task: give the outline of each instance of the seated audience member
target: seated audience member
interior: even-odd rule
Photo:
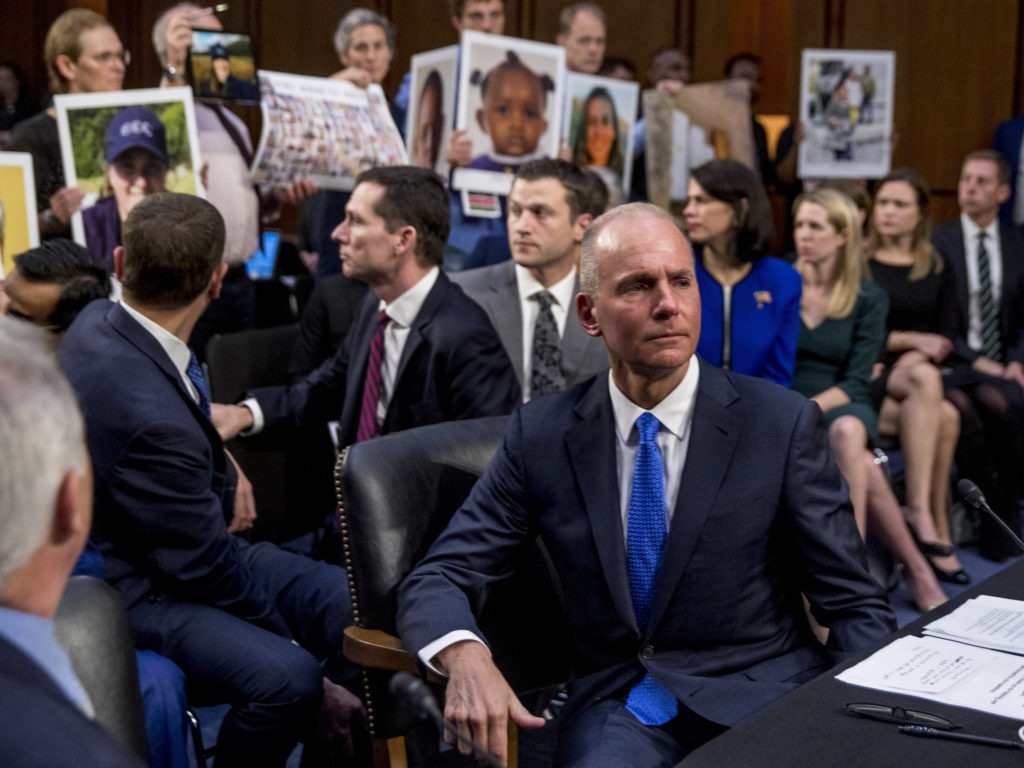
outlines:
[[[671,216],[652,205],[632,204],[614,209],[594,222],[584,234],[577,315],[588,334],[604,338],[612,369],[562,393],[529,401],[513,414],[503,448],[452,521],[400,588],[398,627],[406,647],[448,676],[445,713],[458,726],[447,737],[468,752],[466,736],[505,759],[507,719],[534,728],[545,722],[528,714],[492,662],[471,609],[488,583],[506,573],[524,545],[539,534],[558,572],[573,640],[575,676],[560,720],[557,766],[668,766],[755,710],[892,630],[896,624],[884,596],[868,574],[844,483],[829,451],[818,407],[779,386],[705,365],[695,354],[700,327],[700,301],[690,248]],[[815,641],[801,606],[804,593],[816,618],[831,629],[827,648]]]
[[[146,196],[164,191],[169,162],[165,127],[155,113],[146,107],[130,106],[116,113],[107,128],[104,155],[107,169],[101,197],[95,204],[84,211],[82,216],[87,246],[96,262],[109,271],[113,269],[113,251],[121,242],[122,223],[132,208]]]
[[[944,399],[940,365],[946,365],[955,332],[955,314],[952,310],[952,272],[930,241],[928,185],[917,172],[906,168],[892,170],[877,186],[869,226],[866,251],[871,277],[889,296],[885,343],[880,374],[872,382],[872,400],[879,413],[879,433],[899,438],[905,465],[906,516],[910,529],[939,579],[964,585],[970,580],[957,558],[950,531],[949,502],[951,466],[959,435],[960,419],[956,408]]]
[[[887,306],[885,292],[866,278],[859,218],[853,202],[835,190],[815,190],[798,198],[794,214],[798,269],[804,282],[800,306],[801,323],[792,388],[816,402],[826,416],[829,441],[848,485],[851,502],[862,537],[871,528],[901,563],[919,609],[926,611],[947,600],[928,562],[915,545],[887,479],[868,448],[870,440],[878,441],[877,414],[869,399],[870,375],[884,343]],[[918,535],[929,541],[935,537],[930,518],[919,521]]]
[[[217,761],[226,765],[283,765],[299,739],[311,737],[319,708],[333,725],[332,736],[344,743],[350,740],[349,722],[362,705],[337,683],[355,671],[343,660],[340,629],[353,621],[343,569],[286,552],[269,543],[251,545],[233,534],[252,523],[251,493],[228,455],[209,417],[209,396],[205,380],[186,343],[195,321],[218,294],[225,267],[221,262],[225,234],[223,220],[211,204],[195,196],[164,193],[147,197],[132,209],[124,225],[124,245],[115,250],[115,268],[125,291],[122,302],[95,301],[84,309],[67,332],[59,350],[60,363],[76,391],[87,421],[87,440],[95,465],[96,519],[92,534],[105,559],[105,576],[124,596],[138,645],[169,657],[185,672],[194,693],[233,704],[217,735]]]
[[[5,501],[0,507],[0,671],[0,712],[5,726],[0,730],[0,762],[9,766],[44,765],[53,768],[80,766],[143,766],[143,762],[93,720],[91,702],[54,634],[53,620],[69,576],[90,534],[92,498],[92,480],[81,420],[74,395],[45,347],[45,333],[10,318],[0,318],[0,495]]]
[[[999,224],[998,208],[1009,196],[1010,169],[1003,158],[992,150],[970,152],[962,166],[958,184],[959,218],[935,228],[932,241],[951,269],[954,286],[952,303],[944,306],[944,312],[954,311],[957,331],[947,363],[955,369],[945,380],[947,394],[960,411],[963,432],[985,436],[973,440],[974,450],[959,452],[969,462],[961,468],[982,489],[995,511],[1015,532],[1020,530],[1021,521],[1018,502],[1024,453],[1021,434],[1024,427],[1024,237],[1016,230]],[[1018,553],[1015,546],[987,516],[980,517],[979,553],[998,562]]]
[[[243,431],[282,426],[317,425],[339,418],[338,447],[343,447],[374,436],[443,421],[509,413],[521,395],[510,361],[485,313],[439,270],[448,227],[448,199],[442,181],[432,170],[407,166],[369,169],[359,176],[347,206],[345,219],[335,228],[344,276],[365,281],[371,289],[355,322],[336,354],[298,384],[256,390],[242,406],[218,406],[214,417],[225,440]]]
[[[451,277],[486,312],[513,364],[525,400],[537,395],[560,391],[607,368],[608,358],[603,343],[585,334],[574,314],[574,302],[580,286],[577,271],[579,242],[594,216],[582,208],[590,188],[583,170],[568,161],[542,157],[521,165],[509,195],[509,242],[513,261],[458,273]]]
[[[121,90],[130,57],[113,28],[103,16],[85,8],[73,8],[61,14],[48,29],[44,44],[44,57],[49,77],[50,90],[54,93],[88,93]],[[66,187],[54,109],[50,108],[18,124],[14,129],[6,150],[32,154],[41,239],[69,235],[71,218],[81,205],[83,194],[80,189]]]
[[[92,300],[109,297],[111,293],[111,280],[109,274],[94,262],[86,248],[69,240],[55,238],[15,257],[13,270],[3,281],[2,287],[8,301],[7,313],[59,333],[66,331],[80,311]]]
[[[792,377],[799,327],[801,276],[785,262],[765,254],[773,234],[771,208],[763,187],[754,172],[736,160],[713,160],[693,170],[688,186],[688,198],[684,211],[687,235],[696,246],[695,266],[702,299],[702,330],[698,352],[705,361],[739,373],[761,377],[788,387]]]
[[[0,312],[31,322],[56,334],[63,334],[86,305],[95,300],[108,298],[112,289],[109,275],[95,263],[85,247],[62,238],[54,238],[16,257],[14,271],[0,284],[0,294],[6,294],[10,304],[5,308],[0,305]],[[185,679],[179,668],[169,660],[150,651],[137,651],[137,662],[144,709],[151,768],[188,768]],[[90,542],[76,564],[71,575],[88,575],[103,579],[103,559],[97,548]]]

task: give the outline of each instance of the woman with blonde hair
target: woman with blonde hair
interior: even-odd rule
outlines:
[[[877,438],[877,415],[869,400],[871,373],[883,343],[887,304],[884,292],[867,279],[857,209],[848,197],[832,189],[820,189],[800,195],[794,207],[797,268],[802,277],[801,324],[792,387],[818,403],[826,417],[830,444],[849,487],[851,500],[859,529],[864,536],[870,527],[900,562],[918,608],[925,612],[947,600],[927,561],[915,545],[885,475],[868,449],[869,441]]]

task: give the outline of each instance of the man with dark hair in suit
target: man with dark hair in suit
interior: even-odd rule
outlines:
[[[582,234],[595,216],[584,208],[590,197],[590,185],[584,171],[566,160],[541,158],[522,164],[510,190],[508,212],[509,245],[514,260],[454,274],[452,280],[486,311],[512,361],[525,401],[534,395],[561,390],[608,367],[608,356],[600,340],[586,335],[574,315],[573,300],[580,287],[576,266]]]
[[[251,545],[232,534],[250,524],[252,509],[239,494],[239,473],[210,420],[208,387],[186,342],[198,318],[218,295],[226,267],[221,260],[225,235],[224,220],[210,203],[191,195],[157,194],[140,201],[125,221],[123,245],[114,251],[115,268],[124,286],[122,302],[95,301],[83,310],[66,334],[59,353],[61,364],[79,397],[87,422],[87,438],[96,469],[96,518],[92,536],[105,557],[105,577],[125,598],[138,646],[170,657],[185,673],[194,691],[233,703],[216,740],[219,765],[283,765],[298,741],[311,733],[321,707],[338,740],[348,743],[350,719],[362,705],[336,682],[355,672],[343,660],[340,630],[353,620],[343,569],[285,552],[269,542]]]
[[[71,390],[46,348],[45,332],[13,319],[0,317],[0,499],[0,597],[0,719],[0,763],[7,766],[44,765],[56,768],[88,765],[141,766],[142,762],[92,719],[92,706],[66,655],[55,639],[53,620],[69,576],[89,536],[92,504],[92,480],[82,421]]]
[[[332,234],[339,245],[344,275],[364,281],[371,290],[337,354],[296,385],[259,389],[240,406],[217,405],[214,416],[225,439],[247,430],[258,431],[264,427],[325,423],[340,416],[337,446],[342,447],[377,435],[449,420],[507,414],[520,398],[511,363],[485,313],[439,270],[449,227],[448,197],[440,178],[431,170],[407,166],[374,168],[360,175],[346,208],[346,217]]]
[[[999,207],[1010,195],[1010,169],[1004,158],[994,150],[976,150],[965,157],[957,187],[961,216],[934,229],[933,244],[952,267],[956,304],[946,310],[957,314],[957,334],[947,363],[963,370],[953,372],[946,382],[968,396],[975,409],[973,419],[964,417],[965,431],[980,414],[984,426],[985,448],[989,455],[988,471],[976,479],[999,516],[1015,531],[1020,531],[1021,520],[1018,505],[1022,452],[1021,437],[1024,424],[1024,237],[1016,230],[999,223]],[[1016,553],[1016,548],[987,517],[982,515],[979,532],[979,551],[990,559],[1001,561]],[[953,400],[963,410],[963,400]]]
[[[539,534],[558,574],[573,645],[574,679],[560,721],[556,765],[567,767],[670,766],[723,729],[895,628],[895,619],[878,584],[869,576],[844,482],[828,448],[820,410],[806,398],[770,383],[707,366],[695,357],[701,314],[692,252],[674,220],[654,205],[632,204],[613,209],[593,223],[584,236],[577,313],[585,332],[604,339],[612,369],[557,395],[532,400],[513,413],[503,447],[468,499],[399,590],[398,628],[406,647],[417,651],[422,661],[448,674],[445,715],[457,724],[458,737],[470,737],[505,758],[507,719],[527,728],[543,724],[525,710],[493,663],[480,637],[471,607],[487,583],[507,572],[524,543]],[[806,619],[802,595],[820,624],[830,629],[827,646],[819,645]]]

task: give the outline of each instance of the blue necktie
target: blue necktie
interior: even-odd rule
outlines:
[[[210,397],[205,378],[196,356],[192,353],[186,372],[187,377],[195,387],[198,393],[198,405],[207,418],[211,417]]]
[[[627,527],[627,566],[631,598],[636,618],[641,631],[646,629],[649,617],[654,580],[657,572],[666,533],[664,474],[662,456],[655,439],[661,423],[651,413],[644,413],[637,419],[636,426],[640,438],[629,504]],[[678,714],[678,706],[675,697],[655,680],[649,673],[628,694],[626,707],[642,724],[652,726],[665,724]]]

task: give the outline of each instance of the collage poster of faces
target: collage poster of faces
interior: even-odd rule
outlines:
[[[80,188],[85,194],[81,210],[71,219],[74,240],[95,252],[94,233],[105,233],[145,196],[164,191],[204,195],[199,176],[201,166],[192,93],[186,88],[161,88],[112,92],[56,95],[54,99],[66,186]],[[110,254],[96,254],[108,259]]]
[[[363,89],[347,81],[303,76],[259,70],[263,128],[252,170],[253,181],[276,186],[289,186],[301,177],[311,180],[321,189],[351,190],[359,173],[372,167],[407,164],[405,146],[392,118],[383,90],[376,84]]]
[[[406,133],[406,144],[410,165],[432,169],[446,179],[450,168],[444,150],[450,141],[456,99],[458,56],[458,45],[443,48],[416,55],[411,58],[411,83],[408,126]]]
[[[3,213],[0,220],[0,278],[13,271],[13,256],[39,245],[38,218],[36,214],[36,198],[32,157],[29,153],[17,152],[0,152],[0,203]]]
[[[869,51],[806,49],[802,52],[800,119],[806,129],[806,138],[800,145],[798,159],[798,177],[803,178],[880,178],[890,171],[894,97],[895,54],[891,51]]]
[[[458,168],[453,175],[453,188],[506,195],[519,165],[537,157],[558,155],[562,104],[555,90],[565,79],[565,55],[562,47],[513,38],[466,31],[462,39],[462,58],[460,66],[457,128],[465,130],[472,143],[472,158],[468,165]]]
[[[638,105],[639,87],[637,83],[601,77],[570,73],[566,81],[562,143],[571,150],[571,160],[579,166],[595,168],[604,179],[608,188],[621,187],[624,194],[628,194],[633,158],[633,128]]]

